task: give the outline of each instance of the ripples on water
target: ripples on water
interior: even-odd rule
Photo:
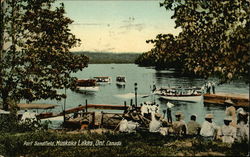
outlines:
[[[160,104],[160,111],[166,109],[166,105],[167,101],[163,101],[159,100],[157,96],[150,96],[146,98],[140,98],[144,95],[149,94],[154,81],[157,87],[166,86],[176,87],[180,86],[185,87],[189,87],[193,86],[200,87],[207,81],[200,78],[189,77],[183,76],[179,73],[172,70],[157,71],[151,68],[138,67],[137,65],[133,64],[90,64],[89,67],[84,69],[84,70],[74,74],[72,74],[80,79],[87,79],[92,78],[96,76],[108,76],[112,77],[112,84],[100,85],[100,91],[95,93],[81,94],[77,93],[67,90],[66,108],[70,108],[78,106],[80,104],[85,105],[85,100],[87,99],[89,104],[108,104],[123,105],[125,100],[129,105],[131,97],[134,99],[133,92],[134,94],[134,83],[136,82],[138,85],[138,104],[144,101],[156,101],[156,103]],[[186,122],[188,122],[191,114],[198,114],[197,121],[203,123],[205,114],[210,113],[214,114],[214,120],[217,124],[222,125],[225,114],[225,107],[220,106],[216,105],[204,105],[203,102],[197,103],[174,102],[175,105],[172,109],[172,113],[173,119],[175,111],[181,111],[184,113]],[[223,85],[216,87],[216,92],[244,94],[248,94],[249,90],[248,85],[244,82],[238,81],[232,83]],[[116,85],[115,79],[117,75],[122,75],[126,77],[127,82],[125,88]],[[53,110],[55,112],[61,112],[62,110],[63,101],[42,100],[38,103],[49,103],[56,104],[61,105]],[[114,110],[108,112],[115,112]]]

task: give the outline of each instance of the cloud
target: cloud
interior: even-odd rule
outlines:
[[[134,30],[141,31],[145,28],[145,24],[134,24],[128,23],[130,24],[125,24],[119,27],[123,29],[124,28],[128,30]]]
[[[87,26],[105,26],[110,27],[110,24],[106,23],[74,23],[70,25],[74,25]]]

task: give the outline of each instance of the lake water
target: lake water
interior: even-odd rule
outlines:
[[[76,107],[80,104],[85,105],[85,100],[87,100],[89,104],[106,104],[123,105],[125,100],[129,106],[131,97],[134,102],[134,83],[137,83],[138,91],[137,89],[138,97],[138,104],[145,101],[153,101],[155,100],[157,104],[160,104],[160,111],[166,109],[166,105],[167,101],[160,101],[157,96],[150,96],[146,98],[142,98],[143,95],[149,94],[154,81],[157,87],[166,86],[171,85],[169,86],[175,87],[180,86],[185,87],[189,87],[194,86],[201,87],[207,80],[199,78],[181,76],[179,73],[172,70],[157,71],[152,68],[139,67],[134,64],[90,64],[89,67],[72,75],[76,76],[80,79],[87,79],[92,78],[96,76],[108,76],[112,77],[112,84],[101,85],[99,91],[95,93],[83,94],[78,93],[67,90],[66,108]],[[216,105],[204,105],[203,102],[197,103],[188,103],[174,102],[175,105],[172,109],[172,115],[174,120],[174,115],[176,111],[180,111],[184,113],[185,121],[188,122],[191,114],[197,114],[197,122],[203,123],[205,114],[210,113],[214,114],[214,121],[219,125],[223,124],[223,119],[225,115],[225,107],[220,106]],[[245,94],[249,94],[249,86],[242,81],[232,82],[232,83],[219,86],[216,87],[216,92],[228,93]],[[125,88],[121,88],[116,85],[115,77],[119,75],[122,75],[126,77],[127,82]],[[47,103],[58,104],[59,106],[52,111],[57,112],[61,112],[64,101],[59,101],[43,100],[38,103]],[[120,111],[106,111],[104,112],[122,112]]]

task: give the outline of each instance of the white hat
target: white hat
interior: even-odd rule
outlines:
[[[243,108],[238,108],[236,112],[238,113],[236,114],[240,114],[245,115],[246,113]]]
[[[169,102],[168,101],[167,106],[169,108],[171,108],[175,105],[173,104]]]
[[[230,99],[228,99],[224,101],[224,103],[231,104],[231,105],[235,105],[235,103]]]

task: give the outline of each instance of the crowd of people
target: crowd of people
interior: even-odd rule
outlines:
[[[245,112],[243,108],[239,108],[236,112],[235,107],[231,106],[226,109],[226,117],[223,119],[224,123],[221,127],[215,124],[213,114],[205,114],[204,121],[201,126],[196,120],[198,115],[193,114],[190,116],[190,120],[187,124],[184,120],[184,114],[181,112],[175,112],[175,121],[171,122],[160,117],[159,113],[153,114],[153,116],[149,126],[149,132],[158,132],[163,135],[167,135],[171,134],[179,136],[200,137],[206,141],[211,140],[221,140],[222,142],[231,144],[235,142],[235,141],[240,142],[249,142],[249,113]]]
[[[167,135],[182,136],[194,137],[198,137],[206,141],[213,140],[220,140],[224,143],[228,143],[231,144],[235,142],[249,142],[249,113],[242,108],[235,109],[235,108],[231,103],[226,101],[225,103],[227,106],[225,113],[225,118],[223,119],[224,123],[222,126],[218,126],[214,121],[214,114],[206,114],[204,118],[204,123],[200,124],[195,120],[199,117],[195,114],[190,115],[190,119],[187,124],[184,120],[184,114],[181,112],[175,112],[175,120],[172,120],[171,111],[171,106],[165,111],[163,115],[159,113],[159,106],[153,104],[149,105],[143,105],[141,108],[141,113],[144,117],[149,113],[150,109],[151,120],[149,123],[149,132],[159,133],[165,136]],[[123,129],[119,131],[125,131],[124,126],[125,123],[119,127]],[[139,123],[135,124],[137,125],[131,124],[135,130]],[[165,119],[165,114],[167,111],[167,119]]]

